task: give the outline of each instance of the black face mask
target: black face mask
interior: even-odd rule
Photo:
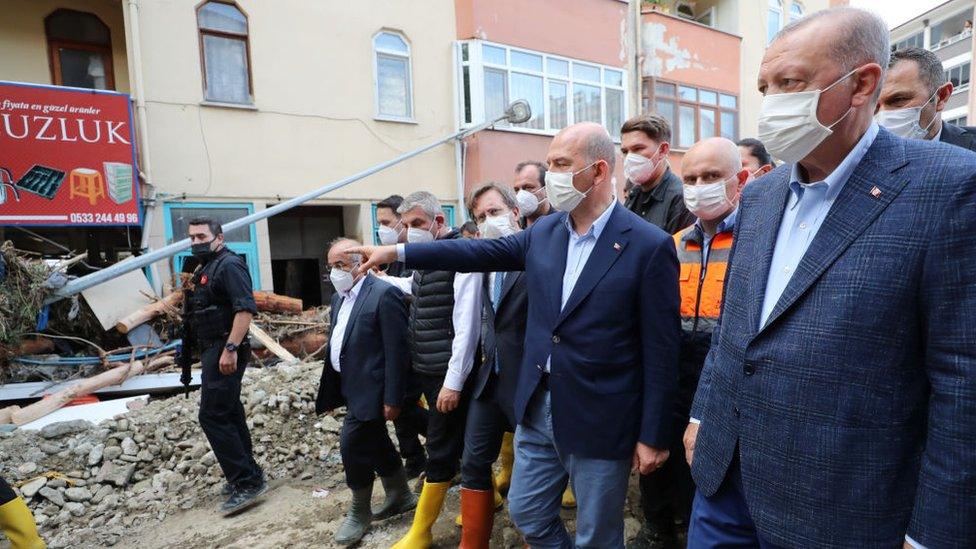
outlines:
[[[193,256],[201,262],[205,262],[212,258],[215,253],[210,247],[213,243],[213,239],[209,242],[197,243],[191,245],[191,252]]]

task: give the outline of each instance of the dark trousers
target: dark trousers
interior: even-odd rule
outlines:
[[[262,471],[253,458],[251,437],[247,426],[243,407],[240,401],[241,380],[250,358],[250,347],[243,344],[238,351],[237,370],[228,376],[219,372],[219,360],[224,347],[222,341],[206,345],[201,344],[202,383],[199,416],[200,425],[206,436],[228,482],[236,486],[248,487],[260,484],[263,478]]]
[[[404,400],[400,415],[393,421],[396,436],[399,443],[399,452],[401,457],[409,463],[424,463],[426,459],[423,446],[419,438],[422,435],[426,437],[428,417],[428,412],[419,403],[421,391],[417,380],[412,379],[407,383],[410,387]],[[414,378],[416,374],[410,372],[410,376]]]
[[[437,411],[436,406],[437,399],[445,378],[444,374],[426,374],[418,373],[422,392],[428,403],[428,417],[426,447],[427,453],[426,480],[430,482],[449,482],[457,472],[464,445],[464,430],[470,398],[470,389],[466,386],[462,393],[458,407],[446,414]]]
[[[480,398],[472,400],[468,414],[464,438],[464,449],[461,464],[462,487],[474,490],[488,490],[492,488],[492,466],[499,453],[504,433],[514,430],[504,412],[501,404],[496,401],[494,387],[487,387]]]
[[[737,548],[781,549],[759,536],[743,496],[738,449],[736,449],[736,456],[731,465],[722,484],[713,496],[707,498],[700,493],[695,494],[694,507],[688,532],[688,549],[707,549],[716,547]]]
[[[342,428],[340,442],[340,450],[347,483],[350,489],[357,490],[371,486],[375,479],[374,473],[382,477],[388,477],[400,470],[403,466],[399,456],[388,434],[385,419],[367,420],[360,420],[347,413]]]
[[[0,476],[0,506],[1,506],[17,498],[16,494],[7,482]]]
[[[690,516],[695,489],[689,466],[685,458],[683,439],[684,430],[687,426],[687,418],[677,418],[674,425],[669,458],[661,468],[647,475],[641,475],[640,480],[641,504],[646,523],[664,533],[673,531],[675,523],[687,524]]]

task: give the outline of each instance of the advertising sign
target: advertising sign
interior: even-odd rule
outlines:
[[[132,113],[129,95],[121,93],[0,81],[0,225],[92,226],[137,225],[141,223]]]

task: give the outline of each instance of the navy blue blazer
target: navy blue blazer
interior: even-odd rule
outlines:
[[[841,191],[763,328],[758,325],[778,228],[788,196],[790,166],[783,166],[745,187],[736,226],[719,327],[715,331],[691,414],[701,420],[692,470],[698,489],[708,497],[718,490],[738,446],[744,497],[760,534],[774,544],[793,547],[901,547],[905,534],[929,548],[972,546],[976,541],[976,188],[976,153],[941,143],[902,139],[882,130]]]
[[[465,239],[406,245],[406,263],[409,268],[466,271],[525,271],[528,294],[528,310],[524,354],[514,401],[516,422],[522,423],[529,401],[538,386],[547,359],[551,356],[550,388],[554,437],[561,452],[599,459],[624,459],[632,457],[637,440],[660,449],[669,447],[677,369],[680,327],[677,259],[672,237],[617,203],[567,302],[561,308],[562,280],[564,275],[569,234],[565,222],[567,213],[544,216],[528,229],[506,238],[486,240]]]
[[[331,364],[331,339],[325,355],[325,363],[316,402],[316,410],[319,414],[346,404],[348,414],[365,421],[383,418],[383,405],[402,407],[410,361],[409,357],[407,307],[399,289],[370,275],[364,279],[347,324],[340,354],[340,373],[335,371]],[[334,327],[343,299],[338,292],[331,299],[331,326]]]

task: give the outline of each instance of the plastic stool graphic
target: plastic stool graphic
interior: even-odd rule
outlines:
[[[70,172],[69,181],[69,199],[73,199],[77,197],[87,198],[91,206],[95,205],[99,197],[103,198],[106,196],[103,182],[101,174],[96,170],[85,168],[76,168]]]

